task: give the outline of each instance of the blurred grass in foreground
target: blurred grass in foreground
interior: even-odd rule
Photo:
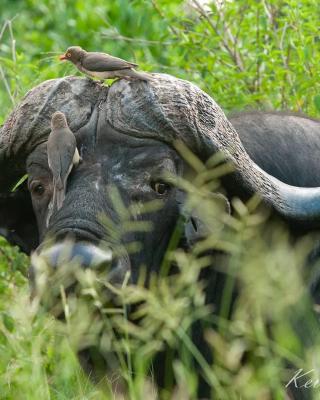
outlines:
[[[59,284],[56,294],[62,301],[65,322],[55,319],[40,307],[38,297],[30,303],[27,277],[28,259],[0,238],[0,399],[112,399],[111,391],[127,386],[130,399],[155,398],[159,395],[163,399],[195,399],[199,373],[210,385],[215,396],[220,399],[284,399],[284,385],[298,368],[319,370],[319,335],[306,290],[307,274],[302,269],[303,261],[312,244],[311,239],[303,239],[293,246],[285,229],[281,226],[265,224],[266,215],[255,207],[255,199],[247,206],[235,200],[236,216],[214,211],[216,202],[207,192],[218,188],[214,180],[204,189],[201,184],[208,183],[208,177],[202,176],[195,187],[185,182],[180,183],[190,194],[191,206],[200,205],[202,215],[212,229],[206,239],[196,244],[190,252],[175,249],[166,256],[166,271],[174,263],[177,268],[175,275],[153,278],[148,291],[141,283],[136,286],[128,285],[116,290],[117,308],[110,306],[106,283],[92,271],[77,270],[72,273],[80,284],[77,297],[67,295]],[[251,0],[227,2],[225,8],[219,9],[213,6],[204,13],[199,2],[192,2],[192,6],[177,0],[107,2],[103,0],[69,2],[61,0],[34,1],[3,0],[0,5],[2,30],[0,36],[0,88],[1,122],[26,91],[44,80],[77,73],[72,66],[58,62],[56,56],[70,44],[78,44],[87,49],[105,51],[138,63],[146,70],[168,72],[182,78],[191,80],[212,95],[224,109],[261,108],[282,108],[302,111],[314,115],[319,114],[319,32],[316,17],[320,3],[314,0],[259,1]],[[81,369],[75,352],[87,346],[99,348],[115,368],[112,376],[93,383]],[[189,327],[195,322],[204,326],[205,340],[215,358],[215,363],[207,362],[192,344]],[[220,270],[228,276],[222,287],[216,288],[214,280],[210,282],[213,294],[223,295],[220,307],[213,310],[205,304],[206,277]],[[162,391],[152,383],[152,364],[158,352],[168,350],[165,385]],[[235,287],[239,292],[231,319],[228,319]],[[212,250],[219,252],[212,263]],[[173,377],[178,383],[173,387]]]
[[[317,366],[320,354],[318,328],[307,291],[307,274],[302,268],[305,258],[312,246],[311,237],[300,240],[293,246],[285,228],[275,222],[265,223],[269,216],[254,197],[246,206],[238,200],[234,202],[235,217],[222,210],[208,189],[217,185],[216,179],[204,180],[200,174],[193,185],[181,179],[176,182],[189,194],[188,206],[192,208],[201,203],[200,215],[208,226],[208,234],[189,250],[173,249],[166,255],[169,274],[152,275],[147,289],[143,276],[135,286],[126,281],[121,287],[113,287],[106,280],[106,273],[80,269],[77,265],[66,266],[53,275],[46,268],[38,270],[39,296],[30,301],[29,287],[25,277],[27,259],[2,242],[0,264],[3,282],[13,282],[1,293],[0,348],[0,398],[9,399],[25,398],[58,399],[120,399],[122,392],[127,393],[124,398],[137,399],[196,399],[199,377],[209,384],[212,398],[227,399],[264,399],[285,398],[285,385],[297,369],[302,368],[307,371]],[[76,355],[78,351],[85,360],[88,348],[96,368],[92,381],[81,369]],[[197,344],[199,337],[192,337],[192,326],[202,327],[209,354],[213,354],[214,362],[202,355]],[[160,366],[166,374],[163,389],[158,388],[154,380],[159,354],[165,354]],[[219,175],[218,166],[208,171],[202,171],[202,175]],[[239,294],[230,313],[234,288]],[[127,227],[127,212],[119,226]],[[77,289],[67,290],[74,280],[78,283]],[[16,260],[12,269],[8,268],[12,257]],[[221,296],[221,303],[209,304]],[[222,280],[217,277],[222,273],[226,278]],[[134,247],[130,251],[140,250]]]

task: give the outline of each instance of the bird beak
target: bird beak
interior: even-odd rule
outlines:
[[[62,60],[66,60],[66,55],[64,54],[59,56],[59,60],[64,61]]]

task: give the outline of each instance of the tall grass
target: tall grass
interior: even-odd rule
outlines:
[[[234,216],[217,207],[217,198],[208,194],[219,187],[216,178],[222,171],[199,171],[193,184],[183,181],[177,182],[189,195],[189,207],[197,207],[208,228],[207,236],[187,250],[171,245],[163,264],[164,273],[152,277],[147,288],[142,275],[136,286],[126,281],[122,287],[111,287],[101,274],[72,265],[53,276],[44,267],[39,273],[38,296],[31,299],[27,275],[29,259],[0,238],[0,399],[109,399],[125,397],[132,399],[196,399],[200,382],[205,382],[210,388],[210,397],[221,399],[285,399],[285,385],[297,369],[314,370],[314,379],[319,369],[319,328],[307,290],[310,271],[302,266],[315,241],[309,236],[293,243],[284,225],[269,219],[268,213],[261,209],[254,197],[248,204],[233,200]],[[3,30],[0,34],[1,122],[28,89],[44,80],[75,73],[71,65],[60,64],[55,56],[73,43],[89,49],[105,51],[139,63],[146,69],[170,73],[195,82],[211,94],[227,109],[240,108],[249,105],[259,108],[289,108],[317,114],[319,110],[317,67],[319,59],[317,22],[313,16],[320,5],[314,1],[246,1],[228,2],[226,8],[205,13],[197,1],[191,7],[180,1],[133,1],[106,2],[101,0],[72,2],[47,0],[40,2],[33,0],[19,1],[3,0],[0,5]],[[89,348],[96,367],[96,375],[89,377],[80,367],[78,355],[88,364],[84,350]],[[69,278],[78,281],[77,291],[68,291],[66,287]],[[165,374],[161,388],[156,383],[160,368]],[[205,356],[199,350],[199,340],[207,347]],[[196,325],[204,337],[191,333]],[[139,247],[133,246],[129,251],[137,251]]]
[[[169,274],[153,275],[147,288],[143,275],[136,285],[126,280],[121,287],[113,287],[106,279],[106,273],[69,265],[54,274],[39,264],[37,277],[38,295],[31,299],[26,274],[27,260],[14,249],[9,247],[2,241],[1,262],[2,280],[0,338],[0,385],[2,398],[10,399],[25,398],[57,399],[98,398],[128,398],[197,399],[200,381],[210,386],[210,397],[222,399],[262,399],[284,398],[286,384],[298,369],[309,370],[317,367],[319,352],[319,330],[307,290],[307,274],[303,267],[305,258],[312,247],[312,238],[302,238],[293,245],[286,229],[277,222],[267,222],[268,214],[253,201],[246,205],[237,200],[235,207],[238,212],[234,217],[222,211],[205,187],[197,188],[188,183],[190,205],[201,204],[201,215],[208,225],[208,234],[188,250],[174,248],[167,254]],[[91,380],[81,369],[76,355],[80,353],[88,369],[88,354],[96,368]],[[165,375],[162,387],[156,385],[160,368]],[[76,280],[78,289],[67,289]],[[200,351],[202,341],[206,347],[206,354]]]

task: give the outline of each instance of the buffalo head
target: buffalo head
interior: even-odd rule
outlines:
[[[234,166],[234,172],[222,181],[228,192],[237,195],[258,193],[262,199],[286,219],[302,222],[307,225],[318,223],[320,215],[320,189],[297,188],[285,184],[264,172],[247,155],[235,130],[212,98],[191,83],[166,75],[159,75],[151,82],[119,80],[109,88],[90,80],[70,77],[48,81],[30,91],[9,117],[1,130],[0,139],[0,206],[0,229],[14,242],[21,242],[27,252],[38,247],[38,252],[55,268],[59,263],[59,258],[64,249],[63,240],[67,237],[72,237],[74,244],[71,257],[79,256],[83,265],[111,265],[110,279],[121,280],[128,269],[135,278],[141,265],[152,271],[158,268],[169,242],[172,232],[183,209],[183,193],[165,180],[168,175],[183,175],[184,162],[175,149],[174,142],[181,141],[204,162],[216,152],[222,152],[226,160]],[[68,179],[66,197],[62,208],[53,214],[47,227],[48,206],[53,194],[52,179],[47,160],[46,143],[50,130],[50,118],[57,109],[66,115],[70,127],[75,135],[82,162],[71,174]],[[134,223],[141,223],[144,228],[134,227],[123,235],[116,235],[120,208],[126,213],[134,202],[137,211],[127,217]],[[191,216],[185,220],[184,232],[190,242],[202,223]],[[28,173],[28,189],[22,186],[16,193],[9,192],[15,183],[24,173]],[[143,249],[127,255],[126,244],[139,241]],[[157,208],[147,213],[139,213],[139,205],[156,202]],[[53,245],[43,247],[46,238],[54,238]],[[104,215],[108,222],[102,220]]]

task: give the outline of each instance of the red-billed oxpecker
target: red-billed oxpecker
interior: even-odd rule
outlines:
[[[65,197],[67,181],[69,175],[73,167],[79,165],[80,158],[76,143],[76,139],[75,136],[69,127],[65,115],[61,112],[57,111],[52,115],[51,122],[51,131],[47,143],[47,148],[48,164],[53,176],[53,198],[51,204],[51,209],[48,215],[47,223],[49,222],[52,212],[59,210],[62,206]]]
[[[96,52],[88,52],[78,46],[73,46],[68,48],[66,52],[58,58],[61,60],[66,60],[72,62],[77,68],[80,71],[91,77],[95,77],[101,80],[108,79],[121,78],[132,79],[149,80],[153,79],[152,75],[144,72],[138,72],[133,68],[138,66],[138,65],[110,55],[106,53]]]

